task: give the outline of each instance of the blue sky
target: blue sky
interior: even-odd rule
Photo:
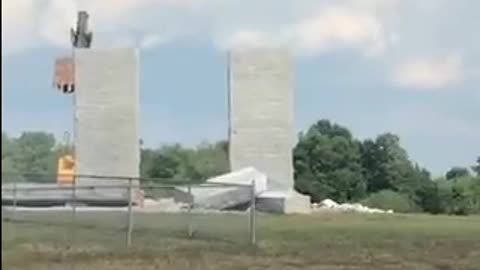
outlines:
[[[480,10],[480,2],[471,0],[450,1],[446,0],[263,0],[80,0],[2,0],[2,130],[15,134],[25,130],[47,130],[60,136],[66,130],[72,130],[72,98],[59,94],[51,85],[54,58],[68,54],[68,29],[74,22],[77,9],[84,9],[91,12],[96,47],[115,47],[136,46],[142,49],[142,136],[148,146],[156,146],[162,143],[179,142],[192,145],[202,141],[227,138],[226,50],[232,47],[284,46],[291,48],[296,58],[296,122],[298,131],[306,128],[316,120],[326,118],[348,127],[359,138],[373,137],[383,132],[393,132],[399,134],[412,159],[439,175],[453,165],[468,166],[480,153],[480,38],[476,33],[480,20],[476,11]]]

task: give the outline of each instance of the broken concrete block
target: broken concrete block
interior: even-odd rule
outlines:
[[[308,214],[312,212],[310,198],[311,197],[300,194],[293,190],[284,192],[274,191],[267,191],[262,193],[257,196],[257,209],[261,211],[274,213],[287,214]]]
[[[196,187],[192,187],[191,191],[194,207],[209,209],[215,209],[220,210],[234,207],[248,203],[251,201],[252,193],[251,184],[255,181],[255,189],[256,195],[257,195],[267,190],[267,176],[251,166],[234,172],[229,173],[210,179],[203,185]],[[188,192],[184,187],[183,192]]]

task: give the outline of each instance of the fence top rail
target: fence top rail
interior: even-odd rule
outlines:
[[[185,186],[156,184],[150,185],[140,185],[136,184],[131,186],[127,184],[119,185],[61,185],[54,185],[56,184],[46,185],[39,184],[35,186],[27,186],[5,187],[4,188],[2,184],[2,192],[25,191],[31,191],[54,190],[72,190],[72,188],[79,190],[103,189],[122,188],[128,188],[130,187],[136,189],[140,188],[143,189],[154,189],[177,188],[181,187],[185,188]],[[191,187],[196,188],[231,188],[235,187],[240,188],[246,188],[253,187],[249,185],[223,184],[205,184],[191,185]]]
[[[111,181],[116,181],[120,180],[129,181],[152,182],[158,182],[166,186],[178,187],[179,186],[193,186],[197,187],[201,185],[210,185],[232,187],[248,187],[252,184],[229,183],[223,182],[217,182],[213,183],[211,182],[207,182],[187,180],[180,181],[172,179],[158,178],[133,177],[129,176],[102,175],[76,174],[50,174],[28,173],[2,172],[2,181],[4,176],[7,177],[17,177],[40,178],[52,178],[56,179],[58,177],[72,177],[75,179],[87,178]],[[12,183],[16,181],[9,182],[7,178],[5,183]],[[142,185],[143,188],[148,185]]]

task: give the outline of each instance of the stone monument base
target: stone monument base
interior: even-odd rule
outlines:
[[[267,191],[257,196],[257,200],[256,204],[258,210],[266,212],[274,213],[287,214],[307,214],[311,213],[311,206],[310,197],[300,194],[294,190],[282,192],[283,191]]]

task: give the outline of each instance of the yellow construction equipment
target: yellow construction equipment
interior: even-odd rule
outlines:
[[[74,158],[70,155],[66,155],[59,158],[58,162],[57,179],[57,183],[60,184],[73,184],[75,180],[75,162]]]
[[[68,132],[65,132],[64,136],[65,150],[61,155],[58,160],[57,167],[57,184],[73,184],[75,181],[75,160],[73,156],[69,153],[70,143],[70,136]]]

